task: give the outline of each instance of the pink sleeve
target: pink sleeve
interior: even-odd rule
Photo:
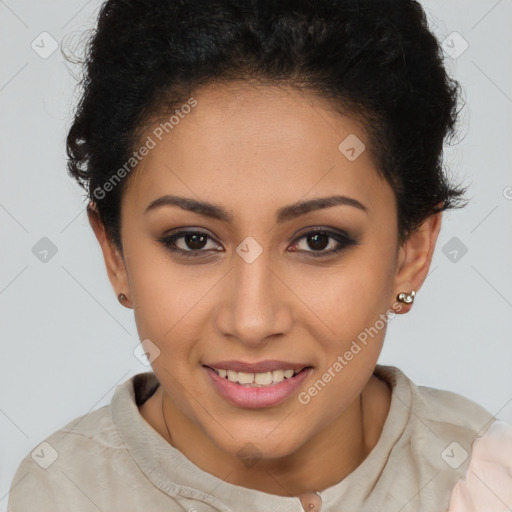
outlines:
[[[466,475],[458,481],[452,491],[448,512],[508,512],[512,510],[512,424],[497,420],[491,426],[484,435],[475,439],[472,445],[472,454]]]

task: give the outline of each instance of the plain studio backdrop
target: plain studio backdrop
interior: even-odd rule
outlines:
[[[139,342],[132,311],[120,306],[108,281],[100,249],[86,218],[83,192],[66,173],[65,138],[75,104],[77,68],[66,63],[61,54],[61,45],[76,44],[81,32],[93,26],[101,1],[76,0],[43,1],[1,0],[0,9],[2,66],[0,70],[1,144],[0,224],[3,242],[0,269],[0,319],[2,355],[0,361],[0,512],[6,511],[8,488],[19,461],[47,436],[76,417],[109,403],[116,386],[134,374],[149,370],[133,353]],[[512,0],[424,0],[433,32],[443,41],[448,71],[462,84],[466,105],[462,114],[457,145],[445,149],[445,161],[455,179],[469,185],[470,204],[464,209],[446,213],[431,269],[411,312],[391,319],[379,363],[399,366],[416,384],[455,391],[481,404],[500,419],[512,422],[512,181],[511,164],[512,64]]]

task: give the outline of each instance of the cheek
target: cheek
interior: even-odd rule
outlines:
[[[159,273],[158,268],[154,267],[150,276],[146,271],[138,277],[133,284],[135,299],[134,316],[140,336],[152,338],[163,344],[183,339],[183,333],[187,333],[185,339],[195,337],[200,319],[205,313],[205,304],[204,300],[209,288],[205,282],[200,283],[179,277],[177,273],[173,273],[172,276]]]
[[[215,295],[213,291],[218,280],[218,275],[210,270],[209,272],[199,266],[182,266],[173,261],[165,252],[157,249],[152,251],[133,253],[130,262],[130,290],[134,299],[134,315],[140,340],[149,339],[159,348],[162,359],[154,362],[170,367],[175,371],[200,357],[196,352],[200,346],[200,340],[205,336],[203,332],[215,301]]]
[[[187,273],[180,272],[165,252],[150,243],[136,245],[127,243],[125,251],[130,284],[130,292],[133,300],[135,321],[141,338],[152,338],[163,341],[167,338],[172,336],[173,331],[181,324],[180,319],[185,319],[191,302],[197,301],[201,286],[197,281],[191,282],[187,277]]]
[[[298,288],[310,309],[316,312],[325,324],[327,333],[339,340],[348,340],[373,323],[392,306],[390,299],[393,290],[395,259],[392,247],[380,247],[375,243],[362,244],[344,258],[340,264],[330,269],[317,269],[313,272],[303,273]]]
[[[389,320],[387,313],[391,308],[392,304],[389,299],[393,283],[394,254],[391,246],[388,250],[369,244],[360,248],[351,260],[347,258],[346,265],[338,269],[332,279],[327,281],[322,293],[314,307],[316,311],[322,311],[322,316],[329,327],[328,335],[323,337],[321,362],[313,387],[308,389],[303,397],[304,401],[312,401],[311,410],[330,411],[333,417],[340,412],[361,389],[371,374],[380,354]]]

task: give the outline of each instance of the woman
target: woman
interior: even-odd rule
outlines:
[[[410,310],[428,272],[440,227],[442,212],[462,204],[463,189],[450,184],[442,170],[442,147],[456,123],[457,86],[444,71],[438,42],[428,30],[423,10],[415,1],[187,1],[109,0],[104,4],[88,52],[82,98],[68,136],[69,171],[88,192],[88,216],[103,253],[109,278],[121,304],[133,308],[142,349],[154,371],[134,376],[118,387],[110,405],[80,417],[56,432],[23,460],[13,481],[8,510],[201,511],[447,511],[453,490],[467,472],[473,440],[486,434],[497,419],[479,405],[455,393],[417,386],[397,367],[377,365],[388,322]]]

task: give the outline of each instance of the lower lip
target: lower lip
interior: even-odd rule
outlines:
[[[246,386],[231,382],[227,379],[222,377],[210,368],[205,366],[204,368],[207,372],[215,387],[221,396],[231,403],[239,407],[250,408],[261,408],[274,406],[282,402],[292,395],[297,390],[312,371],[312,368],[306,368],[293,377],[286,379],[282,382],[268,386],[262,387],[254,387]]]

